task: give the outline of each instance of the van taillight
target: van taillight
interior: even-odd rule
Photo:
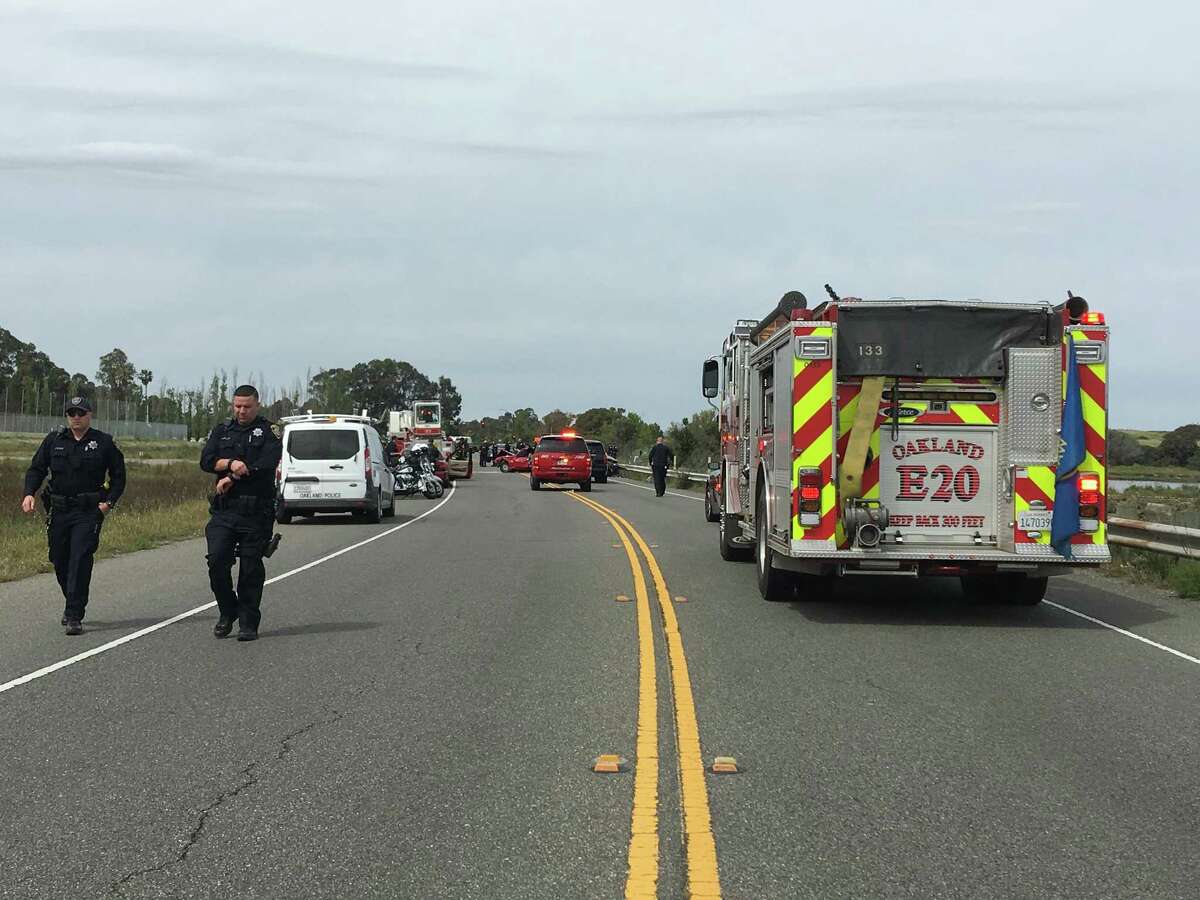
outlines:
[[[1099,475],[1091,472],[1082,472],[1077,475],[1077,482],[1079,498],[1079,513],[1082,531],[1098,531],[1098,522],[1100,515],[1100,506],[1101,500]]]
[[[364,477],[368,485],[372,482],[372,477],[371,456],[369,446],[364,448]]]

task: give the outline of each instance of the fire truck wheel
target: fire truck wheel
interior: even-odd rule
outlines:
[[[760,595],[767,601],[774,602],[789,600],[794,597],[794,582],[791,573],[774,567],[773,562],[774,552],[768,542],[765,501],[760,495],[757,507],[755,557]]]
[[[1006,574],[1002,575],[989,575],[963,576],[961,580],[964,596],[969,602],[990,603],[1003,603],[1022,606],[1034,606],[1040,603],[1044,597],[1048,581],[1047,577],[1031,577],[1019,574]]]
[[[718,534],[721,558],[727,561],[735,561],[744,562],[750,560],[750,551],[746,548],[732,542],[732,536],[730,532],[735,530],[737,520],[722,513],[718,517],[719,524]]]
[[[1005,582],[1000,598],[1014,605],[1025,606],[1034,606],[1040,604],[1044,598],[1048,583],[1048,577],[1033,577],[1022,575],[1004,576]]]

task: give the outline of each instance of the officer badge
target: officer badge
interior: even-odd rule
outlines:
[[[85,451],[92,451],[98,449],[98,442],[95,440],[90,440],[85,446]]]
[[[82,397],[76,397],[71,398],[70,403],[73,406],[80,406],[84,402]]]
[[[261,427],[257,427],[252,430],[251,435],[256,438],[262,436],[264,432]]]

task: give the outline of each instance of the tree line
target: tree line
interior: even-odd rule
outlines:
[[[153,391],[154,372],[137,366],[120,347],[100,356],[94,376],[66,371],[32,343],[25,342],[0,327],[0,400],[6,413],[60,416],[67,397],[84,395],[92,401],[99,419],[141,420],[186,425],[189,438],[205,437],[216,423],[228,416],[233,391],[244,379],[258,387],[267,418],[276,419],[302,411],[351,413],[365,409],[377,419],[391,409],[408,409],[418,400],[440,399],[445,421],[455,422],[460,414],[463,398],[447,376],[428,377],[405,361],[378,359],[344,368],[321,369],[286,386],[269,384],[261,372],[240,374],[238,368],[217,370],[188,388],[171,385],[163,378]]]
[[[1115,465],[1165,465],[1200,469],[1200,423],[1181,426],[1164,435],[1156,447],[1147,446],[1137,440],[1133,434],[1120,430],[1113,430],[1108,436],[1107,443],[1108,463]]]

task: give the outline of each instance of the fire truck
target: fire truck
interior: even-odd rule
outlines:
[[[393,453],[402,453],[408,445],[416,441],[425,442],[435,450],[435,473],[444,486],[448,486],[455,476],[447,462],[449,440],[443,432],[440,401],[416,401],[411,410],[393,410],[388,413],[387,434]]]
[[[718,357],[704,362],[702,387],[705,398],[717,398],[721,431],[719,547],[725,560],[755,558],[759,591],[768,600],[829,596],[833,577],[862,575],[958,576],[968,597],[1034,606],[1043,599],[1049,576],[1107,562],[1105,453],[1109,332],[1102,313],[1089,311],[1086,300],[1069,293],[1066,303],[842,299],[826,284],[829,300],[810,310],[803,294],[789,291],[763,320],[737,320]]]

